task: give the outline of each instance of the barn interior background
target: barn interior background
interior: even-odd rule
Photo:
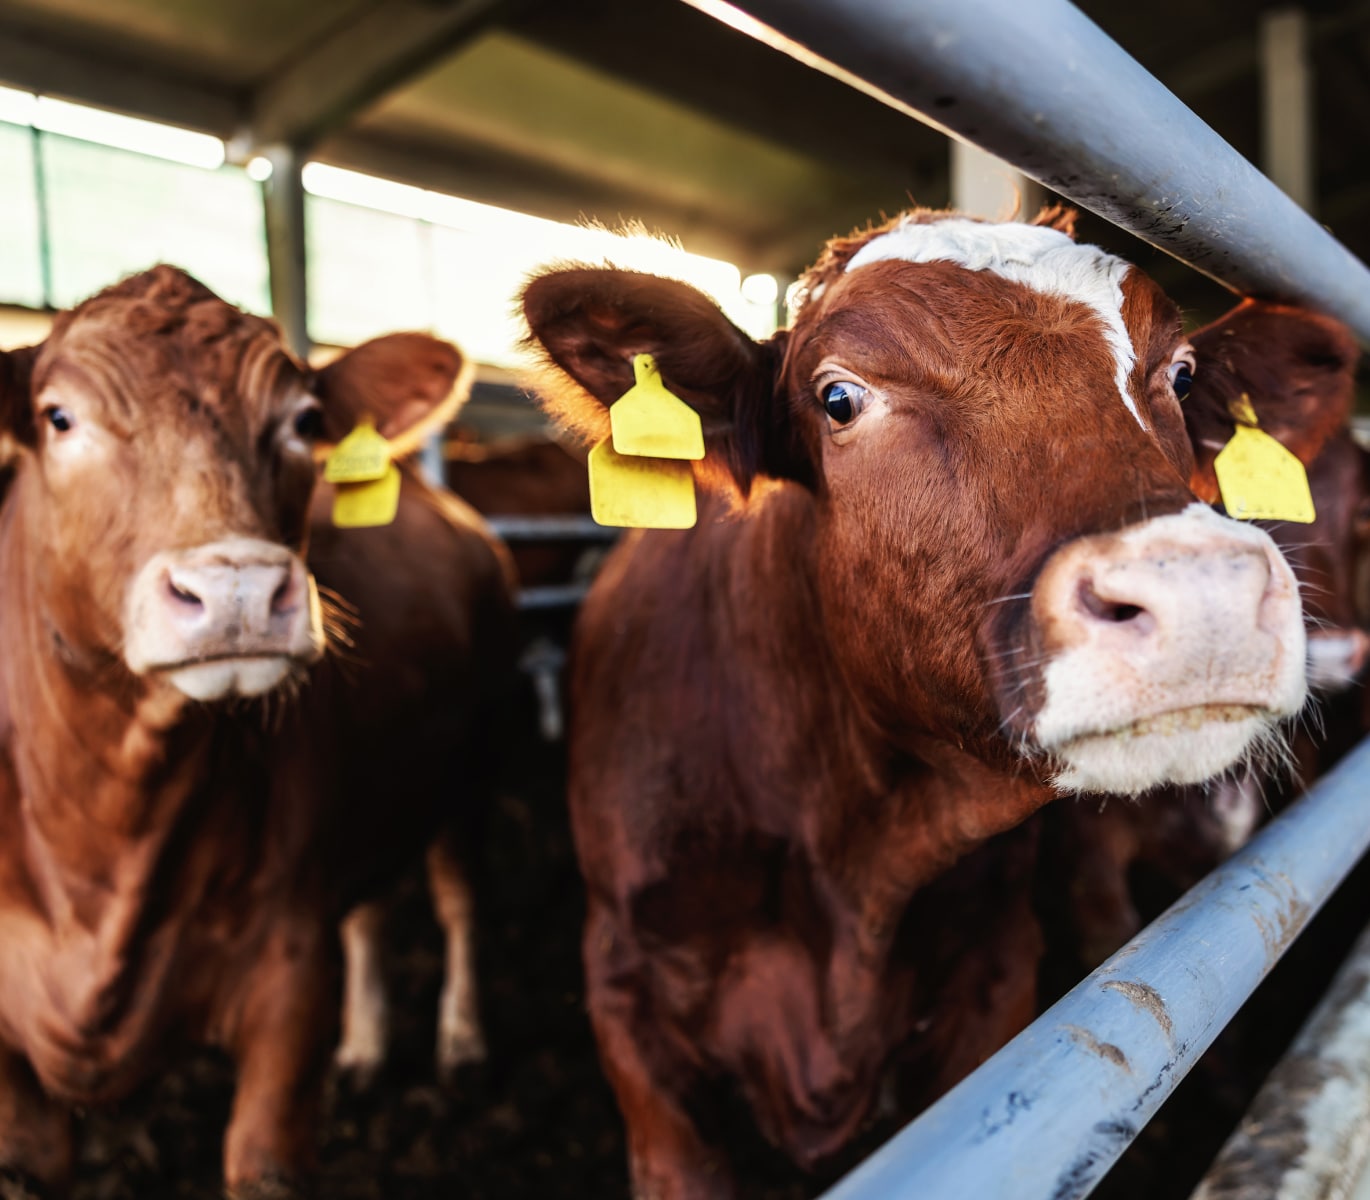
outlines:
[[[521,354],[511,298],[528,270],[552,258],[599,257],[611,243],[602,226],[636,222],[679,241],[679,253],[644,239],[612,242],[615,258],[688,278],[717,297],[737,323],[760,335],[782,320],[785,290],[828,236],[914,202],[1003,215],[1021,193],[1029,208],[1050,197],[994,161],[674,0],[0,0],[0,347],[38,340],[51,313],[156,260],[180,263],[236,304],[276,316],[298,346],[324,352],[394,328],[428,329],[456,341],[481,364],[468,424],[487,437],[538,423],[515,384]],[[622,1139],[579,1009],[577,887],[560,808],[557,751],[532,764],[532,790],[508,798],[494,821],[484,956],[493,1066],[445,1091],[424,1075],[431,1034],[415,1015],[379,1096],[339,1098],[326,1135],[325,1188],[331,1197],[621,1195]],[[1295,8],[1229,0],[1084,1],[1080,8],[1363,260],[1370,251],[1370,2],[1321,0]],[[78,1192],[84,1197],[212,1196],[226,1089],[221,1065],[206,1059],[89,1125]],[[1276,1002],[1241,1071],[1222,1058],[1167,1110],[1106,1187],[1113,1196],[1185,1196],[1300,1017]],[[1229,303],[1221,287],[1088,214],[1081,235],[1138,262],[1201,324]],[[421,903],[413,903],[394,951],[416,1015],[433,1011],[436,959]],[[1331,971],[1328,932],[1274,979],[1276,992],[1297,976],[1315,993]],[[788,1198],[813,1191],[757,1148],[752,1194]]]

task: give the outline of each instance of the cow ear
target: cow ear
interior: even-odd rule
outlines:
[[[424,333],[399,333],[376,338],[340,355],[315,375],[313,389],[325,408],[325,438],[334,442],[349,433],[361,419],[370,416],[379,431],[392,441],[403,435],[406,442],[419,440],[449,423],[469,395],[472,373],[457,347]]]
[[[32,369],[39,347],[26,347],[9,351],[0,351],[0,467],[7,465],[17,454],[21,446],[33,444],[35,435],[32,407]]]
[[[713,301],[690,285],[648,274],[607,268],[570,267],[538,275],[526,287],[521,301],[534,343],[544,352],[549,367],[534,384],[541,404],[551,417],[591,444],[610,437],[608,408],[634,384],[633,358],[642,352],[654,356],[665,386],[700,414],[707,454],[701,472],[705,481],[736,487],[745,496],[759,474],[813,483],[813,452],[803,445],[799,421],[784,420],[777,385],[787,334],[783,331],[760,343],[732,324]]]
[[[1191,391],[1183,403],[1186,424],[1197,458],[1192,490],[1208,503],[1216,502],[1219,494],[1212,461],[1234,434],[1230,403],[1248,396],[1261,427],[1308,465],[1318,454],[1327,440],[1346,424],[1354,401],[1354,373],[1360,352],[1352,335],[1342,323],[1300,307],[1249,300],[1191,337],[1197,359]]]

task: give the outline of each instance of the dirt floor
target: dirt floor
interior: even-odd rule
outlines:
[[[334,1095],[322,1133],[320,1200],[557,1200],[611,1200],[627,1196],[622,1128],[609,1090],[600,1075],[584,1010],[578,947],[582,902],[562,801],[560,752],[531,750],[525,787],[499,801],[487,832],[482,879],[480,964],[490,1061],[443,1088],[435,1079],[430,1060],[441,962],[439,938],[417,876],[403,886],[393,919],[392,962],[398,1024],[392,1067],[371,1093]],[[1370,908],[1370,870],[1362,868],[1332,910],[1294,950],[1221,1045],[1200,1066],[1096,1194],[1111,1200],[1182,1200],[1299,1024],[1302,1010],[1319,994]],[[117,1108],[83,1116],[76,1200],[161,1200],[218,1197],[220,1141],[231,1097],[231,1074],[222,1059],[202,1054]],[[839,1174],[839,1163],[821,1178],[804,1178],[758,1145],[744,1161],[742,1195],[767,1200],[802,1200]],[[893,1131],[873,1129],[850,1157],[854,1160]]]

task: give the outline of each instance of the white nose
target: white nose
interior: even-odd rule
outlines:
[[[125,634],[125,660],[136,674],[239,660],[269,660],[276,668],[251,672],[247,687],[239,676],[219,669],[209,674],[239,694],[265,690],[286,676],[290,664],[315,662],[322,654],[323,638],[316,588],[304,562],[286,547],[265,540],[235,538],[153,556],[135,578],[129,594]],[[191,685],[197,698],[209,698],[203,679]]]
[[[1195,505],[1181,513],[1151,520],[1115,534],[1079,538],[1051,557],[1033,589],[1032,615],[1049,659],[1044,675],[1045,697],[1034,724],[1038,742],[1069,761],[1085,740],[1091,757],[1129,765],[1103,771],[1110,783],[1096,790],[1142,790],[1162,782],[1199,782],[1231,765],[1263,727],[1298,710],[1305,698],[1303,622],[1296,583],[1287,564],[1267,534]],[[1074,787],[1097,786],[1084,776],[1067,779]]]

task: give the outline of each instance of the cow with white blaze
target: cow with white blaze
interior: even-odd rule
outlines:
[[[1183,335],[1178,310],[1140,270],[1072,238],[1067,213],[1006,225],[923,211],[830,244],[806,276],[793,326],[755,342],[688,285],[633,272],[572,266],[543,272],[524,291],[524,313],[548,361],[544,407],[589,441],[609,436],[608,407],[632,386],[635,355],[653,354],[666,386],[701,414],[707,452],[697,476],[706,489],[695,529],[630,535],[609,559],[583,609],[573,655],[570,805],[590,902],[584,941],[589,1005],[603,1059],[627,1122],[635,1194],[655,1200],[731,1194],[715,1115],[724,1096],[740,1092],[764,1134],[806,1166],[840,1149],[868,1116],[886,1067],[901,1066],[896,1092],[914,1109],[973,1067],[1033,1014],[1040,934],[1029,904],[1036,849],[1023,819],[1062,791],[1143,793],[1162,784],[1199,782],[1238,763],[1304,703],[1304,636],[1296,581],[1266,533],[1216,514],[1189,489],[1194,457],[1181,406],[1204,387],[1204,361]]]

